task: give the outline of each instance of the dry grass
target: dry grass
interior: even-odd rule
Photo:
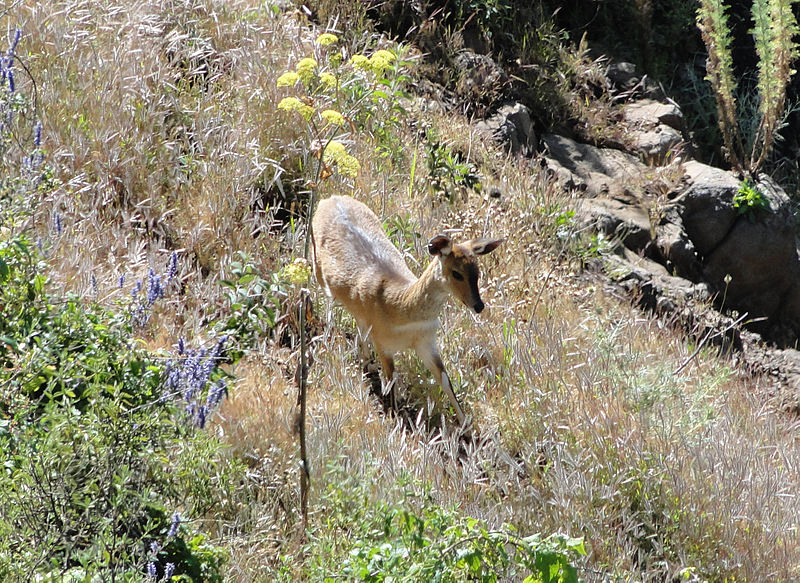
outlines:
[[[445,363],[476,426],[478,439],[463,452],[449,415],[442,433],[426,425],[441,412],[441,393],[429,390],[429,376],[414,358],[399,361],[408,400],[422,412],[415,430],[383,414],[356,360],[350,319],[314,290],[320,335],[312,343],[310,433],[313,485],[309,549],[299,543],[296,442],[294,434],[296,349],[265,342],[230,370],[239,380],[211,429],[228,447],[228,455],[248,468],[225,516],[208,517],[209,532],[230,550],[229,579],[271,581],[282,564],[291,579],[307,577],[306,563],[328,555],[312,543],[325,538],[333,510],[317,501],[345,475],[361,485],[371,501],[393,502],[399,480],[424,485],[437,502],[496,525],[512,523],[523,533],[564,531],[586,539],[590,553],[582,565],[586,580],[667,580],[681,573],[717,581],[795,580],[800,576],[797,425],[761,405],[759,381],[738,373],[711,353],[701,353],[681,374],[672,374],[694,349],[682,335],[604,292],[600,284],[582,278],[569,250],[577,234],[560,230],[558,219],[570,203],[536,168],[506,157],[476,138],[461,118],[425,115],[417,123],[434,127],[443,143],[462,152],[485,173],[485,192],[499,187],[501,198],[470,192],[465,200],[443,201],[429,187],[423,138],[409,126],[396,129],[402,154],[391,164],[377,159],[371,139],[358,140],[353,153],[362,161],[362,173],[352,185],[335,178],[322,186],[322,195],[349,190],[394,226],[414,271],[422,270],[426,237],[446,228],[462,229],[464,236],[488,235],[508,238],[504,248],[484,260],[486,313],[477,318],[455,304],[443,313],[442,343]],[[132,280],[163,268],[171,251],[179,250],[182,292],[160,307],[144,334],[154,348],[169,347],[181,336],[201,340],[226,308],[217,279],[227,276],[236,252],[245,251],[265,274],[301,253],[302,226],[271,230],[273,216],[258,210],[259,185],[302,178],[299,164],[308,162],[305,132],[276,108],[275,77],[311,51],[316,31],[291,11],[274,17],[262,3],[246,0],[129,1],[122,3],[25,1],[1,19],[24,27],[24,61],[36,81],[46,147],[60,184],[37,209],[42,235],[52,237],[51,216],[59,212],[67,231],[52,242],[52,276],[66,290],[90,294],[93,274],[103,303],[126,297]],[[129,283],[119,291],[117,278],[124,273]],[[420,161],[411,180],[414,151]]]

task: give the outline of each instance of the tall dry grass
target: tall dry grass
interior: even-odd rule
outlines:
[[[341,539],[359,525],[343,523],[324,496],[340,482],[358,486],[368,504],[399,502],[398,483],[410,484],[442,505],[498,526],[508,522],[524,534],[562,532],[585,537],[589,553],[580,567],[585,580],[660,581],[676,579],[726,581],[791,581],[800,577],[797,424],[764,405],[762,381],[742,374],[710,351],[702,352],[683,371],[675,373],[695,348],[682,334],[605,291],[600,280],[583,277],[573,251],[583,243],[565,213],[570,201],[535,167],[504,155],[476,137],[462,118],[421,112],[409,101],[416,128],[408,123],[394,130],[399,147],[392,163],[376,158],[373,138],[358,139],[353,152],[363,166],[354,184],[335,179],[322,185],[321,195],[347,191],[372,207],[389,226],[415,272],[424,268],[426,237],[447,228],[461,229],[464,237],[484,234],[508,238],[503,249],[484,260],[483,293],[490,309],[479,318],[454,304],[445,309],[441,334],[445,364],[477,429],[474,443],[461,443],[440,394],[415,358],[400,359],[401,391],[409,408],[420,412],[408,423],[384,414],[355,356],[352,321],[314,288],[318,335],[312,343],[309,438],[313,489],[308,543],[298,538],[297,458],[294,431],[296,350],[290,341],[262,343],[231,369],[236,386],[210,429],[248,469],[223,513],[205,518],[209,534],[230,550],[229,579],[259,581],[308,578],[311,564],[334,570]],[[49,159],[61,184],[37,207],[39,229],[48,237],[54,212],[66,227],[50,251],[52,274],[63,289],[89,294],[94,275],[101,301],[111,303],[126,296],[131,282],[179,250],[182,293],[160,307],[143,335],[153,348],[168,347],[180,337],[201,339],[226,307],[218,280],[229,275],[231,260],[243,250],[265,274],[276,270],[301,253],[302,217],[276,228],[274,215],[258,206],[265,189],[279,181],[291,191],[310,161],[305,135],[294,119],[277,110],[276,77],[308,53],[318,31],[293,9],[276,12],[258,1],[175,0],[110,2],[26,1],[14,3],[0,20],[24,30],[23,61],[33,76]],[[449,148],[460,150],[484,175],[485,188],[449,202],[433,191],[423,161],[428,151],[418,127],[432,127]]]

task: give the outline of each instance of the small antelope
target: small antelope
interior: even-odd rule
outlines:
[[[312,223],[315,273],[326,294],[341,303],[354,317],[362,337],[370,334],[381,363],[387,386],[393,392],[394,368],[394,355],[412,347],[428,369],[433,373],[454,407],[460,424],[465,424],[465,417],[443,365],[437,344],[438,314],[451,293],[478,314],[485,308],[478,290],[479,271],[475,256],[492,252],[504,239],[477,239],[455,244],[445,235],[436,235],[428,242],[428,251],[434,258],[419,278],[410,271],[398,250],[387,237],[378,218],[367,206],[347,196],[333,196],[320,202]]]

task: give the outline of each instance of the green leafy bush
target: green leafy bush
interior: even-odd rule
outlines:
[[[173,563],[175,575],[185,574],[193,581],[218,580],[219,552],[191,545],[196,536],[193,528],[182,527],[167,538],[171,523],[169,507],[208,507],[211,495],[195,482],[203,482],[202,473],[183,471],[181,461],[191,459],[190,452],[203,444],[203,437],[197,438],[178,401],[164,397],[165,369],[162,361],[135,344],[128,314],[83,306],[76,297],[55,298],[48,295],[46,278],[36,270],[42,264],[23,236],[0,242],[4,284],[0,288],[0,448],[2,452],[0,519],[0,571],[6,580],[28,580],[33,573],[46,574],[79,568],[87,576],[129,576],[144,574],[151,544],[169,539],[156,554],[160,561]]]
[[[400,479],[401,502],[393,504],[371,502],[367,490],[368,480],[354,476],[340,477],[341,468],[332,467],[329,473],[337,476],[324,495],[326,530],[315,543],[315,553],[327,549],[329,555],[319,557],[318,567],[324,574],[324,581],[407,582],[425,581],[438,582],[519,580],[528,583],[575,583],[579,581],[575,560],[586,554],[583,539],[559,535],[522,535],[509,526],[493,529],[476,519],[437,504],[429,493],[421,493],[406,479]],[[339,528],[348,530],[347,538],[337,535]]]

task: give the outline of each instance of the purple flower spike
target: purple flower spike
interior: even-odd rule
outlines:
[[[21,38],[22,32],[20,28],[15,29],[15,35],[12,43],[10,48],[9,49],[9,55],[13,55],[19,42]]]
[[[171,525],[167,534],[167,538],[172,538],[177,534],[180,523],[180,516],[178,512],[175,512],[172,517]]]
[[[167,282],[168,284],[173,280],[177,273],[178,256],[177,251],[173,251],[170,257],[168,265],[167,274]]]

